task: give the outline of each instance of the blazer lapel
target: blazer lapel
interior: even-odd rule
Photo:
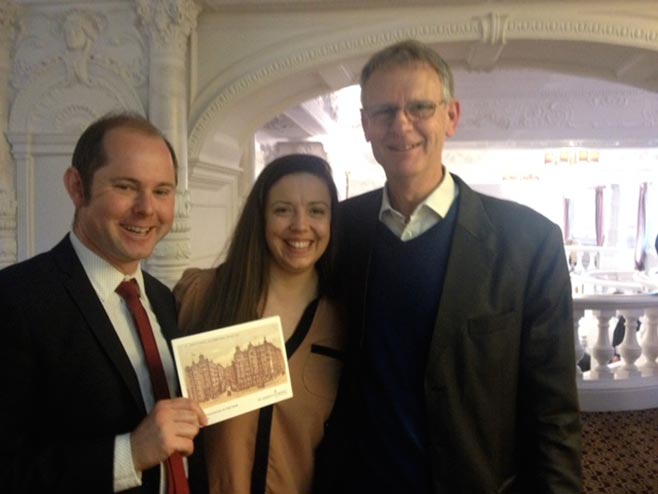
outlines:
[[[478,313],[480,300],[478,296],[489,284],[492,274],[492,261],[495,257],[494,243],[496,232],[485,211],[478,195],[458,177],[453,175],[459,189],[457,218],[453,236],[439,309],[436,326],[430,349],[430,361],[436,359],[444,349],[449,346],[456,331],[462,330],[468,318]]]
[[[365,320],[369,273],[376,227],[379,222],[378,214],[382,199],[383,189],[378,189],[353,199],[349,209],[343,211],[344,216],[340,219],[351,227],[341,233],[347,236],[342,243],[344,263],[339,266],[339,271],[345,271],[338,276],[347,276],[343,287],[348,294],[349,305],[359,312],[353,315],[358,322],[358,332],[352,336],[359,349],[363,345],[365,334]]]
[[[62,274],[62,282],[69,294],[72,301],[78,308],[87,322],[88,328],[95,336],[102,351],[106,353],[129,390],[139,408],[145,412],[144,402],[135,372],[116,332],[109,319],[103,306],[93,288],[67,236],[51,251]]]

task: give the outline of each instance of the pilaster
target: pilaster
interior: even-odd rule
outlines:
[[[178,161],[178,184],[175,222],[170,234],[161,241],[148,261],[148,270],[165,283],[171,286],[177,282],[191,258],[190,225],[190,200],[188,188],[187,128],[188,114],[187,65],[188,46],[190,34],[196,27],[196,22],[200,9],[194,0],[136,0],[137,12],[141,22],[141,26],[148,39],[149,45],[149,91],[148,114],[151,121],[160,128],[170,141],[176,152]]]
[[[9,75],[11,64],[11,54],[17,28],[18,8],[9,0],[0,0],[0,269],[16,262],[17,258],[16,225],[16,194],[14,177],[15,173],[8,142],[5,137],[8,131],[9,109]]]

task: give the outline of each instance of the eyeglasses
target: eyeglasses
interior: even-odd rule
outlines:
[[[369,108],[364,108],[365,113],[372,124],[381,127],[387,127],[391,125],[395,119],[399,111],[403,111],[407,119],[413,122],[430,118],[434,115],[437,107],[446,103],[446,100],[442,100],[437,103],[429,101],[415,101],[408,103],[402,108],[389,105],[382,105]]]

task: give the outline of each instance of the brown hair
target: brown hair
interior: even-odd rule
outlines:
[[[109,131],[119,128],[125,128],[151,136],[162,138],[170,152],[176,176],[178,169],[178,165],[175,153],[171,144],[157,127],[144,117],[136,113],[130,112],[113,112],[105,115],[91,124],[81,135],[75,147],[72,158],[72,167],[76,169],[80,176],[86,201],[90,200],[93,177],[96,171],[107,163],[107,154],[104,144],[104,138]]]

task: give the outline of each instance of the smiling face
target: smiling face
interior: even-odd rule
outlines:
[[[307,173],[296,173],[282,177],[271,187],[267,196],[265,215],[265,234],[266,242],[272,257],[271,268],[289,274],[306,273],[314,269],[315,265],[327,248],[330,238],[331,212],[331,196],[325,183],[315,175]]]
[[[150,256],[155,246],[169,231],[173,223],[176,180],[174,165],[168,148],[162,138],[126,128],[119,127],[109,131],[105,136],[103,143],[107,158],[106,163],[95,171],[93,176],[90,196],[86,198],[78,170],[69,167],[64,177],[66,188],[76,208],[76,215],[73,230],[84,245],[125,274],[131,274],[135,272],[141,260]]]
[[[413,189],[421,196],[427,195],[440,183],[442,176],[442,155],[445,139],[455,134],[460,112],[459,103],[455,101],[445,102],[441,81],[435,70],[425,63],[416,63],[409,65],[384,67],[377,70],[371,75],[363,89],[363,100],[362,123],[366,139],[370,142],[374,156],[384,169],[389,183]],[[369,110],[385,107],[403,109],[410,105],[423,103],[436,104],[436,110],[431,117],[412,119],[402,110],[396,112],[393,118],[388,122],[379,122],[369,116]]]

